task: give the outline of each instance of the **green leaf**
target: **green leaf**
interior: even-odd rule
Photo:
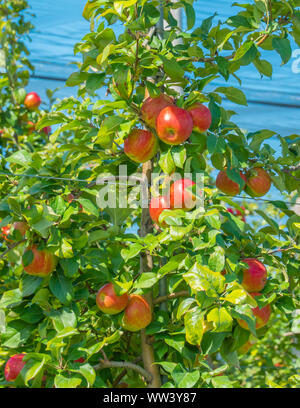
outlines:
[[[97,217],[98,217],[100,212],[99,208],[98,208],[94,205],[92,201],[84,198],[79,198],[78,201],[82,206],[84,211],[85,211],[89,214],[91,214]]]
[[[185,146],[174,146],[172,149],[172,155],[174,163],[178,168],[184,168],[184,164],[186,160],[187,155]],[[172,173],[168,173],[166,174],[170,174]]]
[[[23,297],[26,297],[32,295],[41,284],[43,282],[43,278],[31,276],[27,274],[25,274],[20,281],[19,287]]]
[[[210,269],[216,272],[222,272],[225,266],[225,251],[222,247],[218,246],[216,246],[213,253],[210,256],[208,261],[208,265]]]
[[[73,72],[69,77],[66,82],[66,86],[72,87],[75,86],[79,85],[87,79],[89,74],[85,72]]]
[[[66,304],[70,303],[73,298],[73,290],[72,281],[68,280],[60,271],[55,274],[53,274],[51,278],[49,283],[49,287],[54,296],[55,296],[59,299],[61,303]]]
[[[218,332],[230,331],[232,327],[232,323],[233,319],[224,307],[216,307],[209,312],[207,316],[207,320],[213,322],[214,327],[213,331]]]
[[[292,51],[290,43],[291,42],[287,39],[275,37],[275,38],[272,39],[272,45],[274,49],[278,52],[281,57],[283,65],[287,63],[290,59],[292,55]]]
[[[178,320],[189,310],[192,304],[196,302],[197,301],[193,298],[187,298],[183,300],[182,300],[177,310],[177,314],[176,316]]]
[[[160,57],[163,63],[164,71],[173,81],[178,82],[176,81],[181,82],[184,78],[185,71],[184,70],[179,64],[174,57],[169,58],[169,59],[164,56],[161,55]]]
[[[228,332],[223,333],[213,332],[209,331],[204,334],[203,337],[201,344],[201,347],[203,354],[210,354],[214,353],[219,350],[225,337],[228,336]]]
[[[158,280],[157,276],[155,273],[147,272],[143,272],[135,282],[134,284],[134,288],[139,288],[137,289],[145,288],[149,288],[153,286]]]
[[[186,273],[182,274],[184,278],[191,288],[195,291],[205,291],[207,295],[213,297],[217,297],[217,294],[223,292],[225,283],[225,278],[219,273],[214,272],[205,266],[200,265],[199,263],[195,263],[193,267]]]
[[[200,377],[200,373],[197,369],[197,371],[188,372],[184,373],[177,373],[179,374],[177,379],[180,381],[177,384],[177,388],[192,388],[198,381]],[[172,374],[173,378],[174,378],[174,373]]]
[[[30,153],[26,150],[18,150],[18,151],[14,153],[10,156],[5,159],[10,163],[14,164],[18,164],[24,167],[28,167],[31,162],[32,158],[32,154]]]
[[[24,379],[25,385],[29,386],[28,385],[28,383],[31,379],[35,378],[42,369],[45,363],[45,359],[43,357],[42,361],[39,361],[29,360],[26,364],[22,370],[21,374]]]
[[[176,167],[171,153],[171,149],[170,149],[166,152],[161,153],[159,161],[159,165],[165,174],[169,175],[173,173],[176,169]]]
[[[198,309],[193,309],[187,312],[184,317],[184,323],[186,331],[186,341],[191,344],[200,346],[203,334],[203,327],[204,317],[203,313],[200,308],[196,308]]]
[[[130,259],[135,257],[138,256],[143,249],[143,246],[140,244],[138,243],[134,243],[136,244],[130,245],[128,249],[122,249],[121,251],[121,255],[125,262],[126,262]]]
[[[67,377],[63,375],[59,374],[55,376],[54,383],[54,384],[56,388],[76,388],[80,385],[82,381],[81,378],[75,377],[76,376],[71,377]]]
[[[11,290],[4,292],[0,301],[0,308],[10,308],[15,306],[22,302],[22,291],[21,293],[20,289],[13,289],[15,290]]]
[[[212,378],[212,384],[214,388],[234,388],[230,380],[227,376],[225,376],[221,375],[223,376],[219,376]]]
[[[231,101],[237,104],[243,105],[247,106],[247,102],[245,94],[239,89],[238,89],[234,87],[218,87],[214,92],[222,93],[223,94]]]
[[[92,387],[94,383],[96,378],[96,374],[94,369],[90,364],[86,363],[81,365],[79,370],[75,370],[78,372],[85,378],[88,384],[88,387]]]
[[[249,146],[252,150],[257,151],[258,151],[263,141],[272,137],[276,134],[276,132],[266,129],[264,129],[254,133],[249,133],[247,136],[248,139],[252,138],[252,140]]]

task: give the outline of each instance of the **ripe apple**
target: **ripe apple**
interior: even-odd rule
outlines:
[[[228,208],[227,211],[234,215],[238,217],[244,222],[246,222],[246,219],[244,213],[245,215],[244,210],[245,212],[245,207],[241,206],[243,207],[241,207],[243,211],[242,213],[240,210],[233,208]]]
[[[269,304],[259,309],[258,305],[256,308],[252,308],[252,312],[253,314],[256,318],[256,329],[259,329],[263,327],[268,323],[271,313],[271,308],[270,304]],[[249,330],[248,326],[245,320],[241,319],[237,320],[241,327],[247,330]],[[261,293],[253,293],[255,292],[249,294],[253,297],[253,298],[257,296],[261,295]]]
[[[22,354],[17,354],[10,357],[5,366],[4,373],[6,381],[11,382],[15,380],[25,365],[25,363],[23,360],[25,353],[20,353]]]
[[[142,329],[148,326],[152,319],[152,314],[151,309],[148,303],[142,296],[133,294],[129,296],[129,303],[125,309],[124,314],[122,321],[122,325],[124,329],[130,331],[134,332]]]
[[[31,92],[27,94],[24,101],[24,105],[25,105],[27,109],[32,110],[36,110],[39,106],[41,103],[41,99],[37,93],[35,92]]]
[[[189,179],[181,179],[176,181],[171,185],[170,192],[170,203],[172,209],[180,208],[184,210],[190,210],[195,207],[196,203],[196,198],[193,193],[187,190],[186,187],[191,187],[196,184],[196,183]]]
[[[23,266],[26,273],[30,275],[41,277],[45,277],[51,274],[55,270],[57,262],[57,259],[55,255],[47,250],[48,249],[40,250],[36,245],[32,245],[25,250],[27,251],[31,250],[33,254],[33,259],[31,263],[27,266]]]
[[[193,128],[193,120],[191,115],[188,111],[183,109],[176,106],[168,106],[160,111],[156,121],[156,128],[158,136],[161,140],[167,144],[172,145],[178,145],[184,142],[188,139],[192,132]]]
[[[212,118],[210,110],[204,105],[199,102],[196,102],[191,106],[187,108],[187,111],[191,114],[193,121],[193,130],[198,131],[196,132],[204,133],[210,127],[212,120]]]
[[[47,135],[49,135],[51,132],[51,126],[47,126],[43,128],[42,127],[42,131]]]
[[[157,152],[158,146],[158,141],[156,137],[153,133],[149,131],[135,128],[137,129],[133,129],[126,139],[124,141],[124,152],[129,158],[135,162],[139,163],[143,163],[153,158]]]
[[[243,269],[243,277],[242,286],[249,292],[257,292],[261,291],[264,287],[266,283],[267,279],[267,271],[265,267],[261,262],[256,259],[252,258],[246,258],[241,261],[248,264],[248,268]]]
[[[223,171],[220,171],[216,179],[216,187],[221,191],[226,194],[233,196],[234,196],[240,193],[241,191],[239,184],[230,179],[227,175],[226,170],[221,170]],[[240,175],[242,179],[246,182],[246,178],[244,174],[240,171]]]
[[[149,97],[144,101],[142,106],[141,111],[142,118],[150,127],[155,128],[156,124],[156,121],[157,117],[161,110],[168,106],[174,105],[174,103],[173,98],[169,97],[168,95],[162,94],[156,97]]]
[[[168,196],[160,196],[158,197],[153,197],[150,202],[149,209],[150,216],[153,222],[157,224],[162,227],[164,227],[167,225],[164,221],[161,225],[159,222],[159,217],[162,212],[166,209],[170,209],[170,201]]]
[[[78,358],[80,359],[74,360],[74,362],[78,363],[82,363],[81,364],[85,362],[85,358],[83,357]]]
[[[127,293],[120,296],[117,295],[115,291],[112,283],[108,283],[101,287],[96,296],[96,302],[99,309],[104,313],[113,315],[119,313],[124,310],[128,303],[129,297]]]
[[[255,167],[255,168],[249,170],[246,174],[246,181],[245,192],[251,196],[252,197],[261,197],[265,195],[270,189],[271,185],[271,179],[269,175],[263,168],[259,167]]]

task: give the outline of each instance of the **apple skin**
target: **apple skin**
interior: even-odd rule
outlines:
[[[254,292],[260,292],[264,287],[266,283],[267,279],[267,271],[265,267],[261,262],[256,259],[252,258],[246,258],[241,261],[248,264],[248,268],[243,269],[243,278],[242,285],[249,293]]]
[[[193,130],[202,133],[206,132],[209,128],[211,124],[212,120],[212,118],[210,110],[204,105],[199,102],[196,102],[191,106],[187,108],[187,111],[191,114],[193,121],[194,127],[193,125]]]
[[[190,210],[194,208],[196,204],[195,197],[190,191],[186,190],[186,188],[195,185],[196,183],[189,179],[181,179],[176,181],[171,185],[170,192],[170,200],[171,208],[174,209],[178,208],[182,209],[186,211]]]
[[[35,125],[32,121],[28,121],[27,124],[27,129],[29,134],[33,133],[35,130]]]
[[[99,309],[104,313],[113,315],[122,312],[128,304],[129,298],[128,294],[126,293],[120,296],[117,295],[115,291],[112,283],[108,283],[101,287],[96,296],[96,303]]]
[[[25,105],[27,109],[32,110],[36,110],[39,106],[41,103],[41,99],[37,93],[35,92],[31,92],[27,94],[24,101],[24,105]]]
[[[163,227],[167,226],[168,225],[164,222],[160,224],[159,221],[159,217],[162,212],[166,209],[170,209],[170,201],[168,196],[160,196],[158,197],[153,197],[150,202],[149,207],[149,211],[152,221],[162,227]]]
[[[268,323],[271,313],[271,308],[270,304],[269,304],[259,309],[259,307],[253,308],[252,309],[253,314],[256,318],[256,329],[259,329],[263,327]],[[238,319],[237,321],[239,325],[243,328],[247,330],[249,330],[247,323],[243,320],[242,319]],[[261,293],[257,293],[253,292],[254,293],[250,293],[250,294],[253,298],[257,296],[261,295]]]
[[[155,135],[151,132],[146,130],[140,129],[133,129],[126,139],[124,141],[124,153],[132,160],[137,163],[143,163],[153,158],[157,152],[158,148],[158,141]]]
[[[151,309],[148,303],[142,296],[133,294],[129,296],[129,303],[125,309],[124,314],[122,321],[122,325],[124,329],[133,332],[140,330],[148,326],[151,322],[152,318],[152,314]]]
[[[26,249],[33,251],[33,259],[31,263],[24,268],[25,272],[30,275],[41,277],[45,277],[51,274],[55,270],[57,262],[57,259],[55,255],[47,250],[42,250],[38,249],[36,245],[31,246]]]
[[[168,106],[160,111],[156,121],[156,128],[158,136],[164,143],[171,145],[178,145],[184,142],[188,139],[192,132],[193,128],[193,120],[191,115],[188,111],[183,109],[176,106]]]
[[[148,97],[143,103],[141,110],[142,119],[144,120],[146,124],[153,128],[155,128],[156,124],[156,120],[161,110],[168,106],[174,105],[174,103],[173,98],[165,94],[161,94],[161,95],[151,98],[153,97]]]
[[[23,368],[25,365],[25,361],[24,363],[23,359],[26,354],[24,353],[20,353],[22,354],[17,354],[10,357],[5,366],[4,373],[6,381],[11,382],[13,382],[18,376],[20,372]]]
[[[265,195],[270,189],[271,185],[271,179],[269,175],[264,169],[260,167],[255,167],[257,168],[250,169],[246,174],[246,181],[245,192],[251,196],[252,197],[261,197]]]
[[[42,127],[42,131],[47,135],[49,135],[51,132],[51,126],[47,126],[43,128]]]
[[[228,208],[227,211],[234,215],[238,217],[244,222],[246,222],[246,219],[244,214],[245,208],[246,207],[241,207],[243,211],[242,213],[240,210],[233,208]]]
[[[229,195],[234,196],[240,193],[240,188],[239,184],[230,179],[227,175],[226,171],[224,170],[223,170],[218,173],[218,175],[216,179],[216,187],[225,194]],[[246,182],[246,178],[244,174],[240,171],[240,175],[242,179]]]

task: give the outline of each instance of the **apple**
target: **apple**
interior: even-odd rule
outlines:
[[[156,97],[148,97],[143,103],[141,110],[141,114],[142,118],[146,124],[153,128],[155,128],[156,124],[156,121],[157,117],[161,110],[168,106],[174,105],[174,103],[173,98],[169,97],[168,95],[162,94]]]
[[[5,366],[4,373],[6,381],[11,382],[15,380],[25,365],[25,362],[23,361],[24,357],[26,354],[24,353],[20,353],[22,354],[17,354],[10,357]]]
[[[27,94],[24,101],[24,105],[25,105],[27,109],[32,110],[36,110],[39,106],[41,103],[41,99],[37,93],[35,92],[31,92]]]
[[[133,129],[126,139],[124,141],[124,152],[129,158],[135,162],[139,163],[143,163],[153,158],[157,152],[158,146],[158,141],[156,137],[152,132],[145,130],[135,128],[137,129]]]
[[[210,110],[204,105],[199,102],[195,103],[186,109],[191,114],[193,121],[193,130],[198,131],[196,132],[204,133],[210,127],[212,120],[212,118]]]
[[[183,109],[176,106],[168,106],[160,111],[156,121],[156,128],[158,136],[161,140],[167,144],[172,145],[178,145],[184,142],[188,139],[192,132],[193,128],[193,120],[191,115],[188,111]]]
[[[241,206],[243,207],[241,207],[243,211],[242,213],[240,210],[233,208],[228,208],[227,211],[234,215],[238,217],[244,222],[246,222],[246,219],[244,213],[245,215],[244,210],[245,212],[245,207]]]
[[[42,127],[42,131],[47,135],[49,135],[51,132],[51,126],[47,126],[43,128]]]
[[[250,336],[250,337],[247,342],[242,345],[238,350],[238,353],[241,354],[246,354],[250,349],[257,341],[254,337]]]
[[[133,332],[140,330],[148,326],[152,319],[152,314],[151,309],[148,303],[142,296],[133,294],[129,296],[129,303],[125,309],[124,314],[122,321],[122,325],[124,329]]]
[[[270,189],[271,185],[271,179],[269,175],[263,168],[259,167],[255,167],[255,168],[249,170],[246,174],[246,181],[245,192],[251,196],[252,197],[261,197],[265,195]]]
[[[28,133],[30,134],[35,131],[35,125],[32,121],[28,121],[27,124]]]
[[[256,259],[252,258],[246,258],[241,261],[248,264],[248,268],[243,269],[243,277],[242,286],[249,292],[257,292],[261,291],[264,287],[266,283],[267,279],[267,271],[265,267],[261,262]]]
[[[253,314],[256,318],[256,329],[259,329],[263,327],[268,323],[271,313],[271,308],[270,304],[269,304],[259,309],[259,307],[253,308],[252,307],[252,312]],[[241,327],[247,330],[249,330],[248,326],[245,320],[241,319],[237,320]],[[253,298],[257,296],[261,295],[261,293],[253,293],[255,292],[249,294],[253,297]]]
[[[126,293],[122,295],[118,296],[115,291],[112,283],[108,283],[101,287],[96,296],[96,302],[99,309],[104,313],[113,315],[122,312],[128,304],[129,298],[128,294]]]
[[[191,191],[186,190],[186,188],[191,187],[196,184],[196,183],[189,179],[181,179],[176,181],[171,185],[170,192],[170,204],[172,209],[180,208],[184,210],[190,210],[195,207],[196,203],[196,198]]]
[[[170,209],[170,201],[168,196],[161,196],[157,197],[153,197],[150,202],[149,209],[150,216],[153,222],[163,227],[167,226],[167,225],[164,221],[161,225],[159,222],[159,217],[162,212],[166,209]]]
[[[82,363],[81,364],[85,362],[85,358],[83,357],[78,358],[80,359],[74,360],[74,362],[78,363]]]
[[[26,273],[30,275],[41,277],[45,277],[51,274],[55,270],[57,262],[56,256],[51,252],[46,249],[42,250],[38,249],[37,245],[32,245],[25,250],[28,251],[32,251],[33,255],[33,259],[31,263],[27,266],[23,266]]]
[[[219,190],[228,195],[234,196],[240,193],[241,191],[239,184],[229,178],[225,170],[223,170],[218,173],[218,175],[216,179],[216,186]],[[244,174],[240,171],[240,175],[242,179],[246,182],[246,178]]]

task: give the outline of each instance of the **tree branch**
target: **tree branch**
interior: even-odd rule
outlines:
[[[26,239],[24,239],[20,241],[16,243],[15,243],[12,245],[0,255],[0,259],[4,257],[8,252],[16,247],[20,244],[26,241]]]
[[[175,292],[171,294],[163,296],[157,297],[153,302],[154,305],[159,304],[168,300],[180,297],[185,297],[189,296],[189,293],[190,292],[182,290],[184,291]]]
[[[152,374],[144,369],[138,365],[130,362],[122,362],[101,360],[98,364],[94,366],[95,371],[107,368],[119,368],[130,369],[137,372],[142,375],[145,379],[147,383],[151,382],[153,378]]]

